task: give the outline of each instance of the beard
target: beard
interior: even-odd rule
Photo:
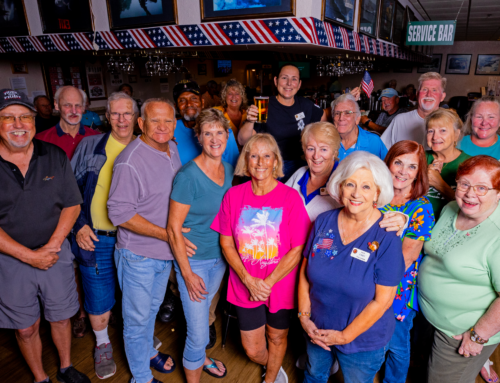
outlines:
[[[421,107],[426,111],[433,110],[436,104],[436,99],[431,97],[427,97],[423,99],[422,100]],[[425,101],[429,101],[432,100],[433,102],[433,104],[429,106],[429,105],[424,102]]]
[[[187,115],[189,114],[184,114],[183,117],[184,120],[189,122],[191,121],[195,121],[199,115],[200,113],[200,111],[198,111],[192,116]]]

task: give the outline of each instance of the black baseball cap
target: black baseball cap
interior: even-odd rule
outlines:
[[[24,94],[11,89],[0,89],[0,111],[11,105],[22,105],[27,107],[33,111],[36,112],[34,105],[29,101],[28,97]]]
[[[173,94],[174,100],[176,103],[178,98],[182,93],[187,92],[191,92],[199,96],[201,92],[199,86],[195,81],[189,80],[181,80],[175,85],[173,89]]]

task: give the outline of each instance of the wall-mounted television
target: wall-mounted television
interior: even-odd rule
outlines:
[[[215,77],[224,77],[230,74],[232,74],[232,60],[216,60],[215,63]]]
[[[302,62],[284,61],[280,61],[279,63],[279,67],[280,69],[283,65],[288,63],[296,66],[299,68],[300,74],[301,79],[305,79],[310,78],[310,62]]]

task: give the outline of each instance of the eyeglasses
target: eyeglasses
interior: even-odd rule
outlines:
[[[114,120],[119,120],[120,116],[123,116],[124,119],[128,121],[132,120],[134,113],[127,112],[122,114],[115,112],[111,112],[113,113],[109,113],[111,119]]]
[[[494,188],[488,188],[487,186],[481,185],[471,185],[468,183],[464,181],[457,181],[457,189],[463,192],[467,192],[471,187],[477,196],[485,196],[488,192],[490,190],[494,190]]]
[[[9,124],[14,124],[16,119],[20,119],[18,120],[22,123],[30,123],[34,120],[34,116],[30,114],[25,114],[27,115],[22,115],[18,117],[14,116],[0,116],[0,121]]]
[[[352,111],[335,111],[333,114],[333,116],[339,118],[342,114],[347,117],[350,117],[356,112]]]

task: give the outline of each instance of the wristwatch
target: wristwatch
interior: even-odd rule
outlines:
[[[370,119],[368,119],[363,125],[367,128],[369,128],[369,123],[373,121]]]
[[[471,328],[470,331],[470,337],[472,341],[478,344],[482,345],[488,342],[489,341],[482,338],[475,332],[474,328]]]

